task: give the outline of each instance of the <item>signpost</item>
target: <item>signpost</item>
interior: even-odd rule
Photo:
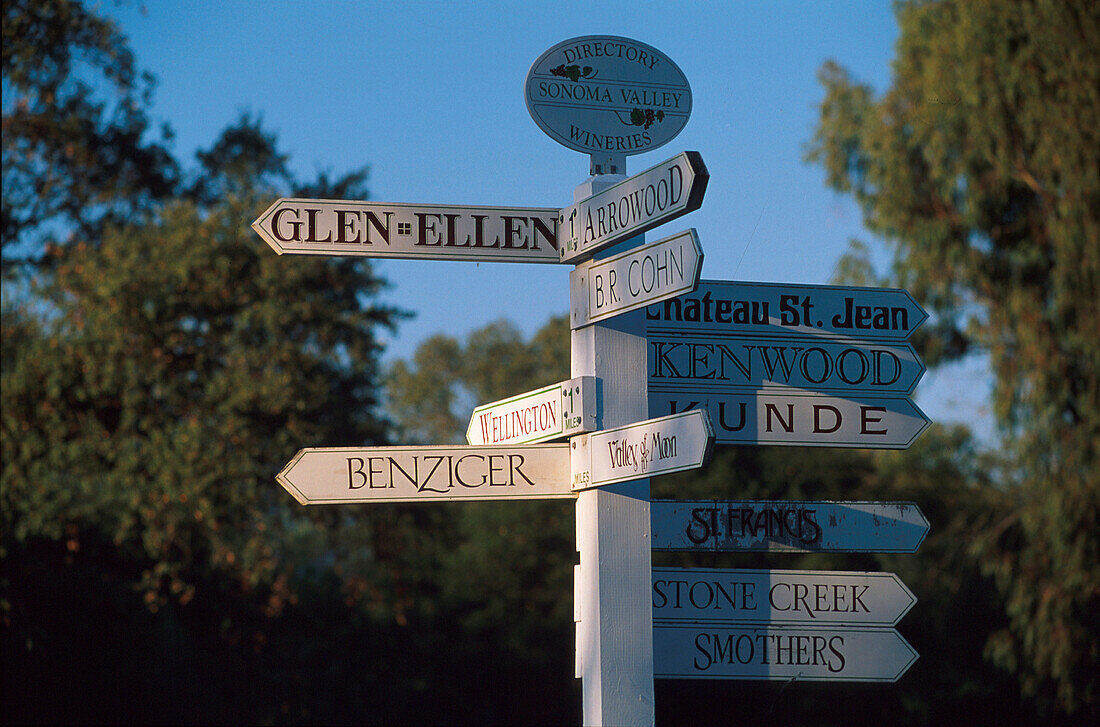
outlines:
[[[840,396],[746,390],[708,395],[690,394],[674,391],[650,390],[649,395],[650,414],[674,413],[699,408],[709,411],[717,444],[761,444],[783,446],[853,447],[876,449],[905,449],[932,423],[909,398],[887,398],[859,395]]]
[[[653,594],[654,622],[755,625],[782,624],[831,626],[889,627],[897,624],[916,602],[916,598],[895,574],[870,572],[680,568],[663,568],[653,570]]]
[[[741,679],[783,681],[876,682],[896,682],[918,658],[917,653],[895,629],[856,630],[822,626],[810,627],[758,626],[751,625],[719,626],[676,624],[655,624],[653,634],[655,677],[697,679]]]
[[[467,442],[472,445],[498,445],[532,443],[550,440],[594,430],[596,426],[596,382],[594,377],[584,376],[474,408],[466,434]]]
[[[612,257],[579,265],[570,273],[571,327],[576,328],[643,307],[651,303],[692,291],[697,283],[703,255],[695,229],[644,245]]]
[[[637,235],[700,208],[709,177],[699,152],[687,151],[634,176],[625,179],[562,210],[559,219],[562,224],[560,254],[563,262],[579,262],[618,242]]]
[[[930,424],[907,397],[925,370],[907,338],[928,316],[905,290],[697,281],[703,252],[694,229],[645,245],[643,233],[700,207],[710,177],[698,152],[684,152],[633,177],[625,177],[625,157],[658,148],[680,133],[690,114],[692,99],[687,80],[670,58],[643,43],[615,36],[586,36],[560,42],[535,60],[524,83],[527,106],[537,125],[560,144],[591,155],[591,178],[574,189],[574,204],[563,209],[406,204],[334,200],[278,199],[251,226],[278,253],[364,256],[493,262],[575,263],[570,279],[572,377],[567,381],[475,408],[467,432],[468,446],[327,447],[301,449],[276,478],[302,505],[471,500],[574,498],[580,563],[575,567],[576,673],[581,680],[586,725],[654,723],[653,677],[857,681],[895,681],[918,656],[892,627],[917,600],[894,574],[767,570],[651,569],[651,550],[915,552],[928,530],[928,522],[912,503],[684,501],[650,503],[648,477],[702,467],[715,443],[905,448]],[[609,257],[610,247],[622,242],[633,247]]]
[[[456,260],[481,262],[559,263],[557,235],[559,210],[541,208],[482,207],[281,198],[252,223],[252,227],[277,253]]]
[[[647,307],[647,334],[664,333],[713,335],[718,333],[781,336],[800,334],[815,336],[826,334],[865,340],[905,341],[928,318],[927,314],[905,290],[897,289],[702,280],[693,293]]]
[[[576,437],[571,440],[573,489],[578,490],[701,467],[709,458],[714,437],[707,414],[697,410],[631,424]]]
[[[653,550],[838,552],[915,553],[929,531],[929,522],[915,503],[808,501],[774,501],[662,500],[651,503]]]
[[[417,446],[340,448],[309,448],[301,450],[275,478],[302,505],[363,503],[449,501],[454,500],[546,499],[575,497],[569,487],[569,444],[541,444],[509,447]]]

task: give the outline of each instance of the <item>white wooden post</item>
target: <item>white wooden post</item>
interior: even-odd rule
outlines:
[[[576,673],[582,680],[584,726],[654,725],[654,706],[651,590],[651,557],[649,479],[643,479],[581,491],[576,506],[577,547],[580,563],[575,572]],[[598,390],[599,430],[649,419],[644,309],[571,331],[571,376],[597,376]],[[575,203],[624,179],[626,170],[620,166],[617,173],[591,177],[575,189]],[[633,247],[641,242],[640,236],[625,244]]]

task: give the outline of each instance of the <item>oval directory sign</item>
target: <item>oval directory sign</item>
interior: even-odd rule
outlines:
[[[617,36],[584,36],[561,42],[545,52],[534,62],[526,77],[525,96],[528,110],[538,126],[553,139],[574,150],[595,154],[631,155],[653,150],[672,140],[685,126],[691,111],[692,97],[687,79],[677,65],[660,51],[637,41]]]

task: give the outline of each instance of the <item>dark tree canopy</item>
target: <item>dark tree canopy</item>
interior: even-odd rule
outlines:
[[[247,114],[228,127],[185,175],[160,141],[150,141],[146,86],[119,31],[82,2],[15,0],[3,8],[3,237],[5,266],[0,380],[0,644],[4,673],[1,708],[7,721],[37,723],[300,722],[312,715],[339,722],[364,702],[342,686],[374,669],[363,655],[330,662],[332,650],[357,641],[363,654],[418,649],[405,635],[379,628],[410,611],[403,589],[403,540],[417,529],[393,510],[356,518],[335,511],[301,509],[273,478],[298,448],[324,443],[373,444],[384,442],[388,426],[380,407],[380,328],[393,327],[403,314],[377,301],[383,284],[366,260],[278,257],[247,226],[275,197],[301,189],[335,189],[365,196],[366,168],[302,183],[291,179],[275,137]],[[385,700],[372,695],[379,720],[411,699],[412,679],[400,679]],[[306,691],[300,684],[327,670],[328,676]]]
[[[548,323],[527,343],[513,324],[502,320],[471,333],[464,343],[442,334],[429,339],[417,347],[411,362],[399,360],[389,370],[387,383],[391,410],[401,441],[428,443],[464,442],[469,415],[472,407],[569,379],[569,331],[567,317],[556,317]]]
[[[997,661],[1018,674],[1028,692],[1050,696],[1064,711],[1097,710],[1100,697],[1100,544],[1096,536],[1100,511],[1100,222],[1100,6],[1087,0],[983,0],[976,2],[947,1],[899,3],[900,35],[892,85],[880,97],[832,63],[820,72],[826,93],[809,158],[824,167],[829,185],[853,196],[862,207],[866,226],[894,246],[893,282],[910,290],[937,315],[921,347],[930,362],[975,351],[988,356],[994,373],[994,411],[1016,459],[1003,473],[1004,501],[975,546],[1003,589],[1011,625],[986,645]]]
[[[46,241],[63,242],[76,232],[86,240],[95,238],[104,223],[127,220],[175,194],[180,172],[168,149],[170,131],[153,129],[147,111],[153,78],[137,72],[128,44],[113,23],[98,16],[77,0],[10,0],[3,7],[3,207],[1,235],[4,261],[40,259]]]

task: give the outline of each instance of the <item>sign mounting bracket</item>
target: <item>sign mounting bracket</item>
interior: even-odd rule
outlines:
[[[621,153],[616,154],[614,153],[600,152],[590,154],[590,175],[597,176],[610,174],[613,175],[625,175],[626,163],[626,155]]]

